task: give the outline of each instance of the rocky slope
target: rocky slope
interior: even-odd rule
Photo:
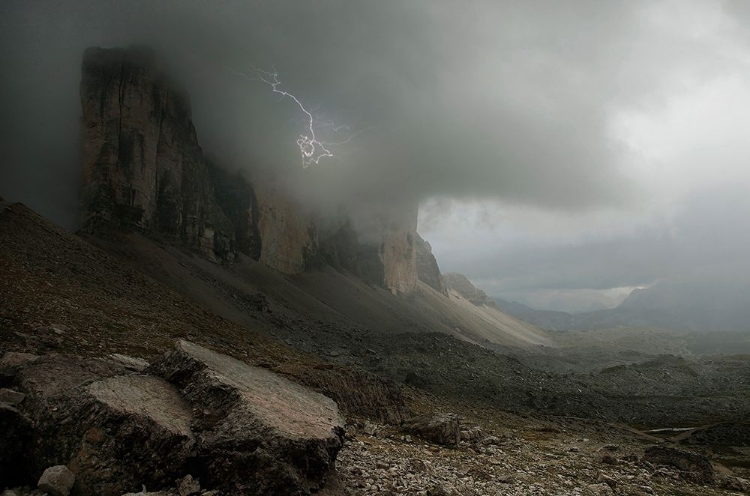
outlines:
[[[643,484],[657,494],[727,494],[725,487],[742,487],[737,480],[716,478],[710,485],[699,485],[688,470],[647,461],[643,445],[662,441],[605,423],[614,419],[657,427],[719,420],[734,421],[727,429],[699,430],[689,450],[704,452],[723,474],[747,475],[744,446],[722,446],[712,453],[708,444],[737,431],[750,410],[746,356],[685,360],[632,354],[619,356],[625,366],[582,373],[563,369],[567,355],[542,348],[497,348],[501,353],[471,343],[465,337],[481,330],[478,319],[492,308],[449,299],[423,283],[409,300],[332,270],[286,277],[250,259],[226,267],[134,233],[111,241],[111,255],[91,245],[105,240],[71,235],[18,204],[3,204],[0,212],[0,333],[3,351],[38,355],[40,379],[13,373],[0,380],[0,433],[13,438],[3,446],[24,446],[33,412],[39,412],[39,427],[65,419],[71,436],[49,429],[45,451],[11,473],[32,474],[17,483],[32,486],[48,464],[70,464],[83,483],[105,476],[172,495],[199,480],[202,487],[212,489],[211,470],[236,467],[236,461],[214,468],[190,464],[190,475],[183,472],[180,432],[196,435],[195,444],[229,455],[227,445],[210,438],[233,420],[213,413],[219,400],[223,410],[236,396],[221,399],[228,386],[219,380],[215,391],[200,373],[168,374],[159,359],[180,337],[238,360],[222,360],[211,370],[225,377],[224,365],[245,370],[239,362],[269,371],[332,398],[349,426],[347,439],[337,457],[336,472],[323,489],[330,494],[443,493],[452,494],[584,494],[591,489],[633,495]],[[462,442],[456,449],[418,438],[409,417],[427,417],[450,411],[461,414]],[[164,453],[157,448],[135,449],[151,439],[159,446],[176,446],[166,463],[155,463],[156,469],[88,473],[88,468],[109,460],[149,464],[143,452]],[[160,406],[133,415],[131,409],[160,403],[188,403],[184,415],[170,414],[172,430],[138,430],[142,426],[166,422]],[[102,439],[78,421],[100,418],[108,435]],[[0,464],[25,459],[15,450],[0,451]],[[602,419],[573,422],[550,414]],[[143,378],[142,359],[156,364]],[[129,434],[132,444],[106,442]],[[425,469],[410,465],[413,458],[425,459]],[[620,453],[599,450],[615,442]],[[65,398],[78,391],[82,402]],[[198,390],[213,391],[198,401]],[[433,325],[446,333],[426,333]],[[190,389],[180,381],[192,376]],[[136,396],[119,394],[124,386]],[[485,434],[475,436],[477,423]],[[244,397],[274,397],[270,393]]]

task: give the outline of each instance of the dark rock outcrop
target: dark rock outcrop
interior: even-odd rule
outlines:
[[[739,446],[750,447],[750,423],[746,422],[724,422],[694,430],[688,437],[680,441],[684,444],[711,446]]]
[[[705,456],[695,453],[665,446],[652,446],[644,450],[643,461],[656,465],[672,466],[682,472],[684,477],[697,483],[702,484],[713,484],[716,480],[716,472],[712,464]]]
[[[171,83],[158,66],[154,53],[145,48],[113,49],[90,48],[85,51],[82,69],[81,98],[83,113],[83,166],[84,184],[82,195],[86,231],[97,231],[103,224],[133,227],[156,232],[200,251],[213,260],[233,259],[234,254],[234,227],[215,202],[214,191],[191,118],[191,109],[188,97]]]
[[[353,274],[370,285],[385,286],[385,271],[382,258],[380,256],[380,247],[374,243],[362,243],[358,234],[350,222],[346,221],[331,233],[320,234],[320,255],[327,264],[339,271],[345,271]]]
[[[417,259],[416,259],[418,279],[442,294],[448,296],[447,289],[436,260],[433,254],[430,244],[426,241],[418,234],[416,234]]]
[[[199,478],[210,486],[223,489],[232,494],[304,494],[321,487],[343,443],[344,423],[335,404],[331,399],[284,379],[270,371],[252,366],[185,341],[179,341],[174,351],[149,369],[176,386],[184,397],[192,404],[196,413],[193,428],[199,440],[196,465]]]
[[[356,369],[332,368],[317,371],[313,374],[306,374],[296,370],[295,377],[301,383],[318,391],[335,400],[341,410],[346,413],[358,416],[363,416],[386,424],[399,425],[411,416],[400,387],[394,382],[371,373]]]
[[[322,487],[343,443],[344,423],[333,400],[264,369],[258,368],[181,340],[173,351],[147,369],[147,374],[130,370],[121,360],[50,356],[18,362],[13,356],[4,358],[0,367],[2,381],[27,395],[18,409],[0,404],[0,443],[16,446],[13,459],[0,458],[0,468],[4,476],[14,470],[13,477],[4,477],[4,483],[23,485],[36,481],[49,466],[66,465],[75,476],[74,494],[118,495],[139,490],[144,485],[151,488],[171,487],[179,477],[185,487],[198,485],[182,476],[193,473],[202,485],[231,494],[307,494]]]
[[[22,447],[28,445],[32,437],[33,427],[31,420],[17,408],[4,403],[0,403],[0,446],[9,447]],[[12,486],[23,482],[26,469],[25,459],[18,456],[17,450],[4,449],[0,451],[0,481]]]
[[[454,414],[443,414],[428,418],[417,418],[411,419],[403,425],[403,430],[429,441],[442,445],[457,447],[461,440],[461,436],[460,421],[458,416]]]
[[[262,247],[259,226],[260,209],[257,196],[250,182],[245,179],[243,175],[238,172],[231,174],[209,160],[206,160],[210,178],[215,189],[216,201],[233,226],[237,250],[255,260],[260,260]]]
[[[23,462],[23,471],[18,475],[27,480],[37,480],[50,465],[66,464],[76,476],[76,494],[119,495],[144,483],[157,486],[169,484],[178,475],[190,456],[194,441],[190,428],[191,413],[186,404],[169,384],[159,378],[137,374],[127,376],[128,370],[117,362],[108,360],[89,360],[59,357],[44,357],[16,367],[14,381],[27,396],[23,404],[23,414],[28,416],[34,427],[16,453]]]

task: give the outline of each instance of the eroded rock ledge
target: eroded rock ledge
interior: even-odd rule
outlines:
[[[25,395],[19,405],[0,404],[4,427],[0,435],[1,444],[19,446],[13,459],[0,458],[0,471],[10,484],[22,485],[37,480],[47,466],[66,465],[75,475],[73,494],[119,495],[140,490],[143,485],[150,488],[169,487],[188,472],[200,480],[203,487],[221,490],[227,494],[307,494],[321,487],[333,466],[344,439],[344,422],[333,400],[270,372],[181,340],[174,349],[143,372],[134,371],[118,359],[86,359],[59,356],[33,357],[6,356],[0,364],[0,384]]]

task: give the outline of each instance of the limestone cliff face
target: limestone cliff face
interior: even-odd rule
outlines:
[[[410,293],[416,289],[418,280],[417,271],[417,252],[416,241],[417,213],[415,209],[412,215],[398,224],[388,226],[383,233],[383,242],[382,255],[385,273],[385,286],[395,293]]]
[[[350,272],[368,283],[384,287],[395,293],[409,294],[417,288],[417,253],[416,242],[417,208],[398,219],[383,223],[365,236],[355,230],[349,222],[344,222],[342,226],[330,233],[320,234],[320,256],[329,265],[339,270]]]
[[[191,119],[191,110],[188,98],[170,84],[158,68],[152,51],[143,48],[113,49],[92,48],[85,51],[82,70],[81,97],[83,113],[83,164],[84,184],[82,196],[86,229],[95,230],[102,224],[126,225],[156,231],[198,250],[213,260],[234,258],[234,230],[232,224],[215,202],[213,189]]]
[[[313,264],[318,252],[318,243],[315,225],[312,219],[305,214],[300,206],[272,187],[257,187],[259,211],[259,217],[258,228],[261,241],[260,261],[266,265],[287,274],[296,274],[302,272]]]
[[[86,231],[95,232],[106,226],[134,227],[200,251],[213,261],[232,261],[239,252],[283,273],[295,274],[318,267],[325,261],[339,269],[349,271],[369,282],[389,289],[395,293],[409,293],[417,287],[417,210],[398,213],[398,219],[384,220],[364,237],[355,232],[346,221],[341,228],[319,240],[318,225],[326,225],[274,185],[256,181],[251,184],[239,174],[230,174],[204,158],[191,117],[189,98],[173,85],[160,68],[153,52],[144,48],[110,49],[91,48],[85,51],[82,70],[81,97],[83,116],[83,176],[82,199]]]
[[[442,294],[448,297],[448,293],[436,259],[433,255],[431,245],[418,234],[416,236],[417,258],[417,269],[418,279]]]
[[[320,234],[320,255],[327,264],[340,271],[350,272],[369,284],[381,286],[385,286],[385,272],[381,252],[381,243],[362,242],[358,233],[347,219],[338,229],[330,233]]]
[[[229,173],[211,161],[206,160],[210,178],[215,190],[215,198],[217,203],[231,222],[234,229],[235,244],[237,251],[246,255],[255,260],[260,260],[262,246],[259,227],[260,215],[260,208],[255,190],[252,184],[245,179],[239,172]]]

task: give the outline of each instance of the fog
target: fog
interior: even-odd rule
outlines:
[[[420,204],[420,233],[431,242],[442,271],[461,271],[489,294],[545,308],[578,311],[597,305],[614,306],[633,289],[713,266],[739,264],[750,247],[748,187],[750,146],[744,135],[750,126],[750,53],[747,28],[750,15],[745,2],[677,1],[475,2],[325,1],[321,2],[27,1],[5,0],[0,6],[0,196],[25,203],[64,226],[75,228],[79,177],[79,85],[81,56],[86,46],[152,45],[191,95],[198,138],[205,152],[225,167],[277,178],[306,201],[325,209],[344,204],[358,212]],[[320,128],[321,140],[347,143],[331,147],[333,155],[303,170],[295,140],[305,129],[304,115],[290,99],[280,99],[267,84],[254,79],[254,68],[278,71],[283,89],[292,93],[321,121],[349,126],[335,133],[330,126]]]

